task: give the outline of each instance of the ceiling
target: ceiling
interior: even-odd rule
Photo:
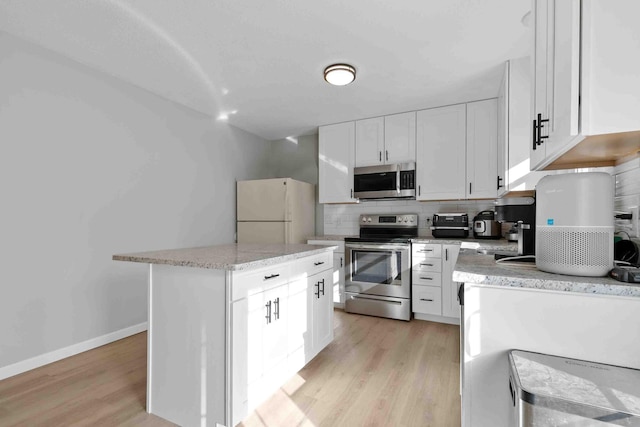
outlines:
[[[171,100],[271,140],[312,133],[321,125],[497,96],[504,60],[528,55],[529,31],[520,21],[530,8],[530,0],[193,0],[186,1],[124,0],[4,0],[0,4],[0,30],[21,37]],[[357,78],[350,86],[334,87],[323,81],[323,68],[335,62],[347,62],[357,69]]]

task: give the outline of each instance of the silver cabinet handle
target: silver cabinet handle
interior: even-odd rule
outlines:
[[[265,315],[266,323],[269,324],[271,323],[271,301],[268,301],[265,305],[265,306],[267,310],[267,314]]]
[[[382,151],[380,151],[379,154],[379,160],[381,163],[382,159]]]
[[[390,160],[389,159],[388,150],[385,150],[386,156],[386,161]]]
[[[421,263],[420,266],[433,266],[433,264],[423,263]]]
[[[340,257],[340,268],[344,267],[343,266],[343,259],[344,258]]]
[[[424,277],[420,276],[420,279],[429,280],[433,280],[433,278],[429,277]]]
[[[448,249],[445,249],[445,261],[448,261]]]
[[[281,276],[278,274],[271,274],[273,275],[265,276],[264,275],[264,280],[268,280]]]
[[[433,302],[433,299],[428,299],[422,298],[419,300],[429,302]]]
[[[275,320],[279,320],[279,297],[274,300],[274,314]]]
[[[318,283],[314,284],[314,287],[317,287],[317,289],[318,290],[314,291],[314,295],[318,298],[320,298],[320,282],[316,282]]]
[[[324,262],[314,262],[314,266],[318,266],[324,264]]]
[[[325,295],[325,280],[323,279],[321,280],[322,286],[322,287],[321,291],[323,296]]]
[[[419,250],[417,251],[419,252],[433,252],[433,249],[421,249]]]

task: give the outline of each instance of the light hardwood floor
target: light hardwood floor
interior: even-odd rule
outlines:
[[[335,339],[330,345],[273,396],[246,419],[242,426],[435,426],[439,427],[460,426],[459,367],[459,330],[457,326],[419,321],[405,322],[350,314],[335,310]],[[0,426],[169,426],[174,425],[145,412],[146,348],[146,333],[142,333],[14,377],[0,381]]]

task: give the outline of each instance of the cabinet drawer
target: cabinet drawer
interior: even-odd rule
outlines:
[[[302,276],[308,277],[316,274],[328,269],[333,269],[333,252],[323,252],[323,253],[303,258],[293,261],[291,276],[293,280],[296,280]]]
[[[437,315],[442,315],[441,292],[441,288],[432,286],[412,286],[413,293],[412,298],[412,310],[417,313]]]
[[[424,257],[441,258],[442,244],[412,244],[412,255],[414,258],[419,257]]]
[[[425,257],[425,258],[412,259],[412,265],[413,263],[412,270],[414,272],[441,272],[442,268],[442,263],[440,258],[429,258]]]
[[[442,287],[442,278],[441,273],[437,273],[428,271],[412,271],[412,284],[417,285],[422,285]]]
[[[235,272],[232,273],[232,302],[265,290],[287,283],[290,278],[290,263],[282,263],[254,270]]]

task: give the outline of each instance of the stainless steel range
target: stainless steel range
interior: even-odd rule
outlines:
[[[360,215],[360,238],[345,238],[346,279],[345,284],[345,311],[355,313],[405,320],[410,320],[411,314],[411,252],[410,239],[418,235],[418,214],[397,214],[395,215]]]

